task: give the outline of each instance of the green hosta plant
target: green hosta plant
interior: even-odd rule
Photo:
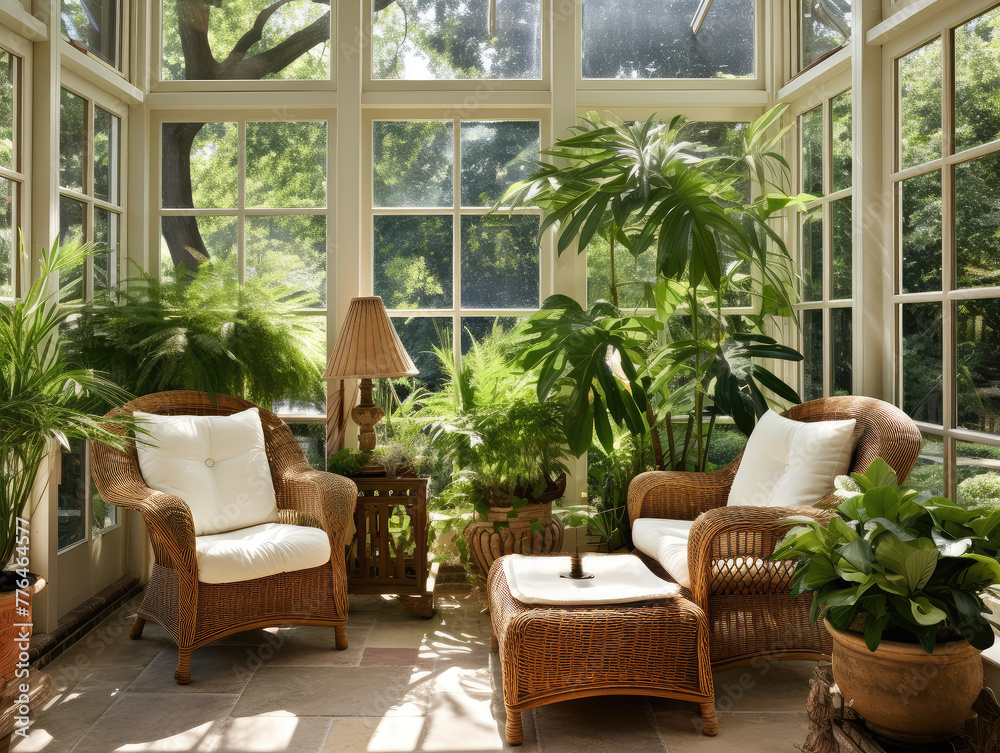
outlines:
[[[785,522],[797,524],[774,551],[774,559],[797,559],[793,595],[813,590],[812,621],[823,615],[834,628],[862,630],[868,648],[874,651],[883,639],[917,642],[931,654],[938,639],[958,633],[979,650],[990,647],[995,634],[981,613],[985,610],[980,594],[988,587],[1000,582],[1000,510],[961,508],[946,498],[899,486],[894,472],[882,459],[876,459],[865,474],[852,474],[857,488],[849,482],[838,484],[845,499],[838,508],[840,514],[825,528],[809,518],[789,518]]]

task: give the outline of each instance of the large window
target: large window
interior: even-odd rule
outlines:
[[[103,102],[81,93],[90,89],[82,84],[73,89],[62,88],[60,92],[59,163],[59,233],[61,242],[85,242],[95,244],[100,251],[71,273],[70,281],[75,283],[66,296],[71,300],[92,299],[118,284],[120,244],[124,229],[124,217],[122,153],[124,108],[118,103]],[[89,458],[86,443],[74,440],[62,453],[62,469],[58,495],[58,548],[62,550],[96,536],[119,523],[117,508],[104,504],[90,481]],[[63,80],[78,84],[67,73]]]
[[[0,298],[9,298],[18,294],[17,275],[17,256],[18,240],[15,233],[22,222],[20,208],[26,178],[22,162],[23,158],[22,113],[23,109],[22,66],[24,61],[19,57],[0,47]]]
[[[893,178],[897,216],[897,266],[895,308],[898,337],[897,387],[902,408],[922,425],[926,441],[913,482],[956,496],[960,503],[1000,501],[1000,249],[1000,69],[1000,7],[944,32],[895,59],[897,120]],[[953,96],[946,96],[944,82],[954,81]]]
[[[848,90],[801,114],[797,120],[800,191],[818,197],[808,210],[798,216],[798,255],[801,273],[800,303],[797,307],[803,357],[801,395],[803,400],[853,393],[853,274],[854,266],[852,236],[852,94]]]
[[[372,158],[372,263],[374,293],[382,297],[406,346],[427,383],[438,379],[438,368],[431,349],[435,346],[453,347],[457,352],[469,346],[469,334],[480,339],[497,319],[505,326],[537,308],[541,296],[537,212],[487,213],[511,183],[525,176],[541,145],[539,120],[375,120],[371,120]]]

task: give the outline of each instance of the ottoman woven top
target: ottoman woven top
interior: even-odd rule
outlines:
[[[513,554],[501,560],[507,584],[514,599],[524,604],[559,605],[616,604],[668,598],[680,594],[680,588],[677,584],[662,580],[656,576],[634,555],[609,555],[586,557],[582,559],[584,572],[595,576],[589,579],[577,580],[559,577],[570,570],[570,556],[528,556]]]

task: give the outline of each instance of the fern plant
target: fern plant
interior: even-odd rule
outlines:
[[[203,263],[193,278],[187,276],[182,265],[164,281],[142,274],[83,310],[80,320],[67,333],[69,356],[83,366],[100,367],[136,395],[180,388],[238,396],[268,407],[281,398],[316,403],[323,401],[322,373],[324,358],[323,335],[307,317],[295,313],[313,303],[311,296],[274,278],[251,278],[239,286],[231,261]]]

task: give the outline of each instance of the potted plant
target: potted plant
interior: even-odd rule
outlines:
[[[994,643],[994,633],[983,616],[982,590],[1000,581],[1000,510],[964,509],[945,498],[899,486],[895,474],[883,460],[876,459],[864,475],[854,474],[855,485],[843,476],[838,485],[844,500],[826,528],[809,519],[790,518],[786,522],[796,524],[774,551],[774,558],[797,560],[793,594],[813,590],[812,621],[823,616],[834,639],[833,674],[846,701],[878,732],[900,740],[923,741],[947,738],[962,728],[982,687],[983,672],[980,652]]]
[[[108,420],[91,414],[87,408],[99,401],[116,403],[128,401],[127,394],[92,370],[69,368],[60,348],[60,329],[80,307],[61,302],[76,286],[73,280],[59,288],[60,275],[70,277],[96,249],[88,245],[54,243],[51,249],[41,251],[39,276],[22,297],[10,303],[0,302],[0,564],[5,570],[0,576],[0,592],[35,591],[37,584],[25,588],[24,580],[34,583],[34,576],[25,579],[21,556],[16,558],[20,574],[6,570],[25,541],[17,541],[24,528],[25,509],[54,439],[66,447],[70,438],[95,439],[120,447],[122,439],[107,429]],[[0,678],[12,677],[15,653],[14,635],[1,635],[4,665],[0,664]],[[0,610],[16,608],[13,592],[0,596]],[[11,615],[9,619],[0,615],[0,623],[13,632],[13,624],[31,621]],[[22,247],[21,256],[26,266],[32,261]]]
[[[478,518],[464,528],[470,558],[484,577],[496,556],[515,552],[541,554],[560,550],[563,536],[563,524],[552,513],[552,503],[564,495],[565,483],[565,459],[568,453],[562,428],[565,411],[565,401],[555,397],[540,402],[536,399],[534,381],[514,366],[511,345],[516,335],[508,335],[497,328],[482,341],[475,341],[463,358],[461,369],[456,367],[449,349],[435,350],[448,378],[442,390],[427,396],[417,416],[426,422],[437,447],[452,462],[452,482],[441,493],[457,508],[471,506]]]

